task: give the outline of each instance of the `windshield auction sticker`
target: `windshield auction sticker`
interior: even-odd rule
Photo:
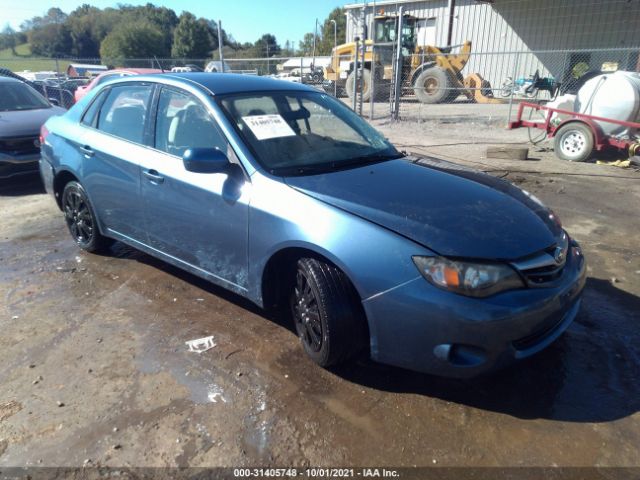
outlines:
[[[251,130],[258,140],[264,140],[282,137],[295,136],[295,132],[291,128],[279,114],[270,114],[268,115],[255,115],[242,117],[243,120]]]

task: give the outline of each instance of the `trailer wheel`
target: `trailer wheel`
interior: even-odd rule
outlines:
[[[413,86],[415,95],[420,102],[426,104],[435,104],[445,102],[453,96],[453,90],[449,90],[453,87],[453,83],[447,72],[439,67],[435,66],[426,69],[421,72],[415,80]],[[456,98],[459,92],[455,91]]]
[[[592,157],[594,150],[594,137],[591,128],[582,123],[571,123],[562,127],[556,132],[554,140],[554,151],[557,157],[563,160],[578,162],[583,162],[588,160]]]
[[[372,82],[371,71],[368,69],[364,69],[359,72],[362,76],[362,77],[359,81],[362,88],[362,99],[364,103],[370,99],[371,91],[371,80]],[[345,87],[347,95],[351,100],[355,93],[356,87],[355,82],[356,73],[354,69],[349,75],[347,79]]]

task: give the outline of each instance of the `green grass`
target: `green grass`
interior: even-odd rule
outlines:
[[[14,55],[11,49],[0,50],[0,67],[4,67],[16,72],[27,70],[34,71],[56,71],[56,64],[55,60],[32,57],[29,43],[17,45],[16,50],[17,55]],[[67,65],[63,61],[59,61],[59,68],[64,71]]]

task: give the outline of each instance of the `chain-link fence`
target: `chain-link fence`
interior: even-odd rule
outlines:
[[[603,72],[639,70],[639,48],[629,48],[593,50],[551,50],[535,52],[505,52],[469,53],[462,45],[457,52],[426,52],[402,57],[396,65],[400,72],[397,88],[400,93],[398,106],[392,110],[393,118],[422,121],[445,116],[489,116],[497,123],[507,123],[511,118],[514,104],[522,101],[535,102],[546,102],[565,94],[576,94],[586,81]]]
[[[17,58],[0,60],[0,66],[19,74],[31,81],[47,97],[66,107],[72,105],[74,90],[100,72],[90,67],[100,65],[110,68],[141,68],[168,71],[209,71],[273,77],[285,81],[305,84],[335,96],[367,119],[393,119],[418,122],[443,119],[485,118],[492,123],[506,125],[516,111],[515,105],[522,101],[545,102],[566,94],[575,94],[586,81],[599,73],[618,70],[640,71],[640,48],[490,52],[472,53],[470,43],[447,48],[424,47],[411,54],[396,42],[376,44],[368,41],[349,44],[330,57],[227,58],[223,61],[207,59],[47,59]]]

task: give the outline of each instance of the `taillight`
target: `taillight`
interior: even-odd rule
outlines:
[[[45,125],[42,125],[41,129],[40,130],[40,134],[39,139],[40,145],[43,145],[47,136],[48,136],[49,132]]]

